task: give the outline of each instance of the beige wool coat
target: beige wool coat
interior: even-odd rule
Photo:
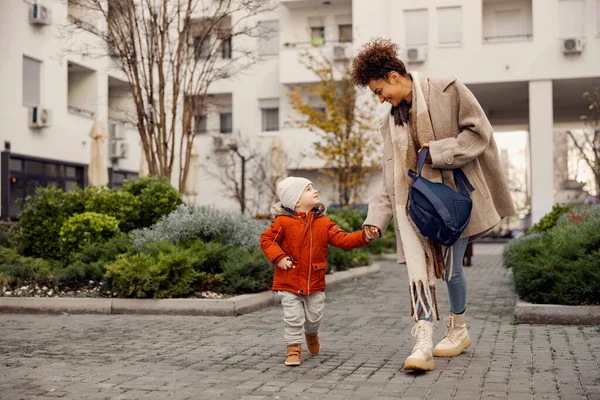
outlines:
[[[496,143],[493,137],[493,130],[481,106],[469,89],[454,77],[429,77],[429,96],[427,102],[434,132],[435,141],[429,143],[432,164],[425,164],[422,176],[433,181],[439,181],[439,174],[432,174],[432,168],[442,170],[441,176],[444,183],[455,189],[452,169],[461,168],[475,189],[471,194],[473,205],[471,219],[462,237],[480,236],[498,224],[502,217],[515,215],[516,211],[502,167]],[[387,113],[379,128],[383,138],[383,161],[384,183],[382,191],[370,201],[364,225],[372,225],[378,227],[383,235],[393,218],[396,232],[399,263],[405,263],[405,258],[396,215],[395,185],[404,181],[394,178],[408,171],[396,171],[394,166],[402,164],[394,161],[394,155],[389,124],[389,117]]]

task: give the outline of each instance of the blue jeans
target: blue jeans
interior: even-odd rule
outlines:
[[[446,270],[446,280],[449,297],[450,311],[454,314],[463,314],[466,308],[467,290],[467,282],[463,267],[463,261],[466,248],[468,244],[469,238],[460,238],[454,245],[452,249],[453,262],[452,275],[450,279],[448,279],[449,269]],[[429,317],[426,317],[424,311],[418,319],[424,320],[433,321],[434,315],[435,312],[432,312]],[[445,263],[449,264],[450,253]],[[422,291],[422,297],[425,298],[424,291]],[[420,311],[420,305],[418,311]]]

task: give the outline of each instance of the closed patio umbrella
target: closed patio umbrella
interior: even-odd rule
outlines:
[[[186,177],[186,181],[184,195],[188,196],[190,199],[195,199],[198,193],[197,188],[197,171],[200,166],[199,162],[200,158],[196,150],[195,146],[193,146],[191,151],[190,158],[190,162],[188,172]]]
[[[93,125],[89,133],[89,137],[92,139],[91,148],[91,159],[88,168],[88,185],[99,188],[108,185],[109,179],[108,180],[107,159],[105,149],[105,140],[108,136],[108,133],[103,123],[97,120]]]

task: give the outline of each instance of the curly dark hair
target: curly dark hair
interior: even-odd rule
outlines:
[[[361,50],[352,62],[352,69],[351,74],[352,80],[355,85],[363,87],[368,85],[371,80],[383,79],[387,82],[389,73],[395,71],[403,76],[407,76],[406,68],[403,62],[397,57],[398,49],[398,45],[387,39],[380,38],[376,38],[363,45]]]

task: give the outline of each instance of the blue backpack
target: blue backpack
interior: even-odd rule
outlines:
[[[457,191],[442,183],[432,182],[421,176],[422,169],[429,151],[427,147],[418,153],[418,173],[408,170],[408,175],[414,182],[409,192],[409,215],[422,235],[446,247],[450,247],[458,240],[470,221],[472,202],[469,192],[475,190],[464,173],[460,168],[453,170]]]

